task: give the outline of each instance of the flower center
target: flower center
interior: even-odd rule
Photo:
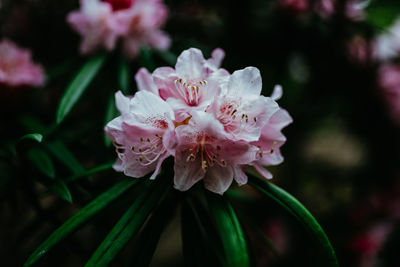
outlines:
[[[240,111],[240,101],[228,100],[220,108],[220,113],[218,119],[224,126],[225,130],[234,134],[237,134],[246,129],[249,130],[256,126],[257,121],[257,117],[255,116],[251,118],[245,113]]]
[[[213,138],[207,136],[197,137],[197,142],[188,149],[189,155],[187,158],[187,161],[194,161],[197,159],[201,159],[201,166],[204,172],[206,172],[209,166],[213,167],[215,163],[223,167],[227,166],[226,165],[226,161],[220,157],[219,152],[221,149],[220,145],[213,146],[212,142]]]
[[[149,165],[157,161],[161,155],[165,153],[167,149],[163,145],[162,141],[163,137],[158,134],[154,134],[154,136],[142,137],[139,138],[139,142],[129,148],[127,148],[123,145],[113,142],[117,153],[120,158],[124,157],[124,152],[125,154],[126,149],[130,149],[133,154],[135,159],[140,165],[145,166]]]
[[[108,3],[112,6],[114,12],[115,11],[116,11],[130,8],[134,2],[134,0],[103,0]]]
[[[176,90],[180,96],[184,99],[187,104],[191,106],[197,106],[199,103],[204,90],[204,88],[207,84],[207,80],[199,81],[186,81],[180,78],[180,79],[175,80],[175,86]]]

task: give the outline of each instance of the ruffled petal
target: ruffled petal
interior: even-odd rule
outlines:
[[[198,79],[202,78],[205,70],[204,68],[205,60],[202,53],[199,49],[194,48],[190,48],[190,49],[183,51],[179,57],[178,58],[175,67],[177,73],[184,78]]]
[[[135,78],[139,90],[149,91],[157,95],[158,95],[158,89],[154,81],[152,76],[147,69],[144,68],[140,68],[138,72],[136,73]]]
[[[262,87],[262,84],[260,72],[257,68],[253,67],[247,67],[247,68],[240,70],[234,72],[231,76],[228,83],[228,94],[233,95],[241,96],[252,95],[260,95]]]

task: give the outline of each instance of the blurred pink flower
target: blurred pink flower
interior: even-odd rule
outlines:
[[[164,146],[164,142],[169,142],[163,137],[168,137],[168,132],[174,130],[174,115],[172,109],[161,99],[149,92],[143,91],[138,93],[132,98],[124,97],[121,92],[116,92],[116,105],[121,115],[108,123],[105,127],[106,134],[112,139],[118,155],[118,160],[114,165],[114,169],[125,173],[125,175],[138,178],[154,171],[150,179],[154,179],[160,171],[162,163],[170,154]]]
[[[358,35],[357,35],[352,38],[348,44],[348,53],[350,60],[351,60],[356,63],[363,64],[367,63],[368,61],[371,57],[370,47],[367,41],[362,37]]]
[[[12,42],[4,38],[0,43],[0,84],[11,87],[24,86],[40,86],[44,85],[45,79],[45,75],[42,67],[32,62],[32,57],[30,51],[26,49],[22,49]]]
[[[386,31],[376,37],[375,42],[375,51],[374,55],[377,59],[384,60],[384,61],[399,56],[400,48],[400,18],[398,18]]]
[[[378,75],[378,79],[380,86],[382,89],[383,96],[388,106],[388,109],[393,120],[400,125],[400,65],[390,64],[385,64],[380,67]]]
[[[307,10],[309,7],[309,0],[278,0],[277,2],[280,7],[300,13],[307,11]]]
[[[372,267],[377,266],[378,262],[378,253],[382,248],[390,234],[393,228],[393,223],[389,221],[384,221],[376,224],[369,228],[361,234],[355,238],[351,246],[353,250],[357,253],[359,263],[357,267]]]
[[[347,0],[344,7],[344,11],[345,15],[348,19],[355,20],[362,20],[365,16],[364,7],[365,9],[365,4],[363,1],[359,0]],[[330,17],[334,14],[336,9],[339,2],[336,0],[319,0],[317,1],[316,2],[315,9],[316,11],[321,17],[326,18]]]
[[[80,49],[82,54],[87,54],[101,48],[111,51],[115,48],[117,41],[121,39],[124,51],[131,58],[135,57],[139,52],[141,46],[146,45],[158,49],[167,49],[170,44],[170,38],[159,29],[165,22],[167,15],[167,7],[159,0],[109,0],[105,1],[95,0],[81,0],[81,10],[71,12],[66,19],[76,31],[82,36],[82,40]]]

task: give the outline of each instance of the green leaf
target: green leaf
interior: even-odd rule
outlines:
[[[246,241],[243,231],[235,212],[229,202],[221,196],[216,194],[207,192],[207,198],[209,203],[209,207],[214,217],[222,242],[224,250],[226,261],[226,266],[234,267],[237,266],[243,267],[250,266],[250,262],[248,252]]]
[[[72,197],[70,192],[68,188],[64,182],[60,180],[58,180],[55,184],[50,187],[50,189],[60,196],[63,199],[70,203],[72,203]]]
[[[125,95],[128,94],[129,94],[129,82],[130,72],[129,63],[126,58],[122,55],[120,59],[120,61],[118,71],[118,82],[119,88]]]
[[[400,11],[400,8],[396,6],[388,5],[384,6],[383,4],[383,6],[379,6],[368,9],[367,16],[367,21],[378,29],[383,30],[387,28],[392,25],[392,24],[399,15]]]
[[[39,143],[41,143],[43,138],[43,136],[41,134],[37,133],[33,133],[31,134],[27,134],[21,137],[19,141],[29,140],[33,140]]]
[[[60,227],[57,229],[33,252],[23,266],[30,266],[38,260],[49,250],[58,243],[67,237],[86,222],[116,199],[139,181],[140,180],[134,179],[127,179],[117,184],[110,189],[99,196],[75,214],[69,219]]]
[[[106,58],[106,54],[101,54],[90,59],[85,63],[76,75],[67,88],[60,102],[57,112],[56,120],[57,124],[61,123],[79,99],[92,80],[99,71],[104,62]]]
[[[82,177],[88,176],[99,172],[111,169],[114,163],[105,163],[107,164],[100,165],[93,168],[80,173],[78,173],[74,175],[69,177],[70,178],[65,179],[65,183],[69,183],[78,179]]]
[[[83,167],[72,153],[61,141],[57,140],[47,144],[47,147],[54,156],[63,164],[68,168],[75,174],[84,172],[85,170]]]
[[[259,179],[255,177],[249,176],[249,184],[276,202],[286,210],[299,221],[317,242],[323,253],[324,258],[326,258],[326,262],[324,266],[338,267],[338,261],[334,250],[327,236],[317,221],[305,207],[296,199],[286,191],[271,183],[264,180]]]
[[[37,148],[33,148],[28,152],[27,157],[38,170],[48,177],[54,179],[55,177],[55,171],[53,163],[49,156],[48,157],[47,153],[42,150]]]
[[[132,250],[132,260],[128,266],[145,267],[149,266],[154,253],[157,247],[158,242],[164,229],[170,221],[172,217],[177,206],[177,201],[176,197],[172,197],[174,198],[169,198],[160,205],[154,212],[149,221],[139,235]]]
[[[148,46],[142,46],[140,50],[139,61],[140,65],[146,68],[151,72],[155,69],[155,65],[152,58],[151,52]]]
[[[20,155],[24,155],[28,151],[34,146],[38,143],[41,143],[43,139],[43,137],[41,134],[37,133],[33,133],[31,134],[27,134],[21,137],[18,141],[15,146],[16,152]]]
[[[118,111],[115,105],[115,100],[114,95],[111,95],[108,102],[104,121],[104,125],[105,125],[113,119],[118,116]],[[111,145],[111,141],[109,137],[104,133],[104,140],[106,147],[109,147]]]
[[[151,187],[146,190],[143,190],[131,206],[111,230],[110,232],[93,254],[85,266],[107,266],[124,247],[131,238],[140,228],[151,212],[165,196],[168,191],[165,188],[164,183],[159,183],[155,189]]]

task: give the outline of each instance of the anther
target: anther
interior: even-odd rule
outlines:
[[[202,168],[205,172],[208,168],[207,163],[208,162],[204,160],[203,162],[202,160]]]
[[[226,162],[223,158],[221,161],[221,164],[224,166],[226,166]]]
[[[132,146],[131,149],[133,151],[135,151],[135,146]]]

